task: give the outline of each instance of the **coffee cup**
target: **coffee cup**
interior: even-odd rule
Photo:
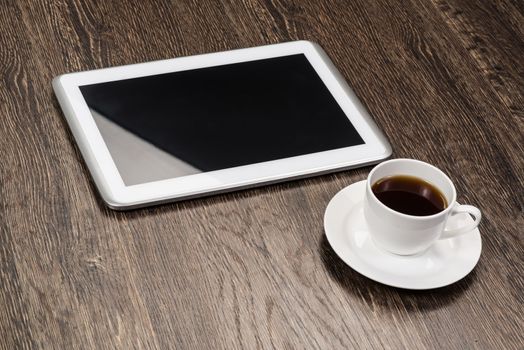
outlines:
[[[415,159],[393,159],[379,164],[368,174],[364,202],[364,216],[369,229],[370,235],[376,245],[392,253],[400,255],[411,255],[423,252],[438,240],[452,238],[471,231],[477,227],[481,219],[481,213],[479,209],[470,205],[459,205],[456,201],[456,190],[449,177],[433,165]],[[474,220],[465,220],[463,225],[457,228],[449,218],[462,213],[473,215]],[[406,193],[403,198],[403,188],[411,188],[419,186],[419,193]],[[432,203],[425,203],[423,198],[413,197],[417,195],[423,197]],[[380,193],[378,187],[382,188]]]

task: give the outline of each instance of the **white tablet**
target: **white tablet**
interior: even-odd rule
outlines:
[[[81,152],[103,199],[112,209],[126,209],[255,186],[375,163],[388,157],[392,151],[389,144],[327,56],[318,45],[304,40],[287,43],[186,57],[61,75],[53,79],[53,88]]]

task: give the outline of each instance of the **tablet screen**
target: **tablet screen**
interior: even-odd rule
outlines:
[[[305,56],[301,54],[252,61],[81,86],[81,91],[121,176],[127,186],[290,157],[358,145],[364,142]]]

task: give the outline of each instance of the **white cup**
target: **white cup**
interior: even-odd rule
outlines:
[[[481,219],[481,213],[479,209],[470,205],[460,205],[456,203],[456,190],[451,180],[439,169],[427,163],[411,159],[393,159],[377,165],[368,175],[364,203],[364,213],[371,237],[378,246],[392,253],[402,255],[411,255],[419,253],[429,248],[436,240],[454,237],[469,232],[478,226]],[[440,190],[447,200],[448,206],[442,211],[433,215],[421,216],[407,215],[394,210],[382,203],[375,195],[372,190],[372,185],[382,178],[397,175],[406,175],[418,177],[430,183]],[[457,228],[448,226],[448,218],[459,213],[468,213],[474,217],[474,221]]]

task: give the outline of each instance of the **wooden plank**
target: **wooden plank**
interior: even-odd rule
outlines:
[[[105,2],[72,0],[5,2],[0,8],[0,164],[0,348],[194,348],[199,349],[290,348],[428,348],[521,348],[523,343],[522,250],[524,149],[522,107],[523,12],[519,2],[389,1],[242,1]],[[386,287],[360,276],[343,263],[328,245],[322,227],[323,212],[330,198],[344,186],[365,178],[369,168],[129,212],[114,212],[104,207],[92,184],[50,87],[51,78],[60,73],[295,40],[310,39],[322,45],[391,140],[396,156],[423,159],[443,168],[456,181],[460,201],[480,206],[485,217],[480,227],[483,238],[483,254],[477,268],[461,282],[435,291],[413,292]]]

